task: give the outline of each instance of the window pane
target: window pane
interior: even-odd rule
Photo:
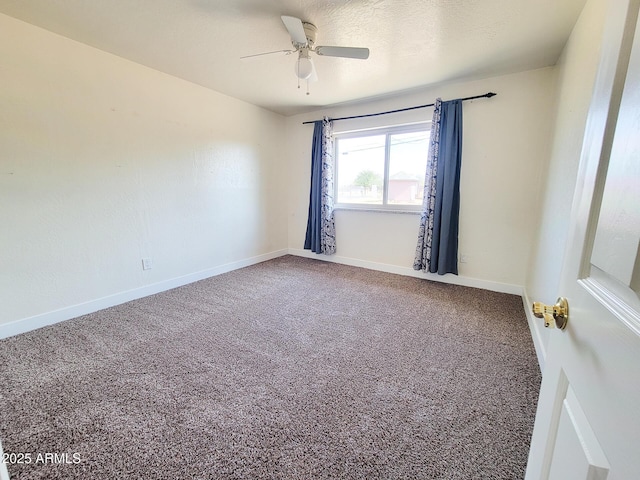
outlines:
[[[428,155],[429,131],[421,131],[408,133],[394,134],[390,136],[390,155],[389,172],[388,203],[398,205],[421,205],[422,201],[425,173]]]
[[[338,169],[337,176],[338,188],[337,203],[350,203],[380,205],[383,200],[383,187],[385,152],[385,135],[375,135],[355,138],[342,138],[337,140],[337,161]]]

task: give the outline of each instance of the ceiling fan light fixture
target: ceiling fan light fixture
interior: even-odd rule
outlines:
[[[313,65],[310,59],[307,57],[300,56],[297,61],[295,67],[295,72],[298,78],[304,80],[309,79],[313,72]]]

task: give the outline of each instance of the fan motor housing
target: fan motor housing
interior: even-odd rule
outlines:
[[[304,31],[308,42],[309,46],[312,47],[315,45],[317,33],[317,27],[314,25],[310,23],[306,22],[302,22]]]

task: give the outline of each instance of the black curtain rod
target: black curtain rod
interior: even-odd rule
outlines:
[[[422,105],[387,111],[369,114],[359,115],[355,116],[343,117],[330,119],[331,121],[335,121],[369,117],[389,114],[423,108],[431,107],[435,105],[435,103],[428,104]],[[485,94],[463,98],[459,99],[464,101],[482,98],[490,98],[497,95],[497,94],[493,92],[489,92]],[[309,124],[314,123],[319,120],[314,121],[306,121],[302,124]]]

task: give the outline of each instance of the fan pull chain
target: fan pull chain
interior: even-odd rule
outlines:
[[[306,83],[306,95],[310,95],[309,86],[309,81],[307,78]],[[297,88],[299,89],[301,88],[300,84],[300,80],[298,77],[298,83]]]

